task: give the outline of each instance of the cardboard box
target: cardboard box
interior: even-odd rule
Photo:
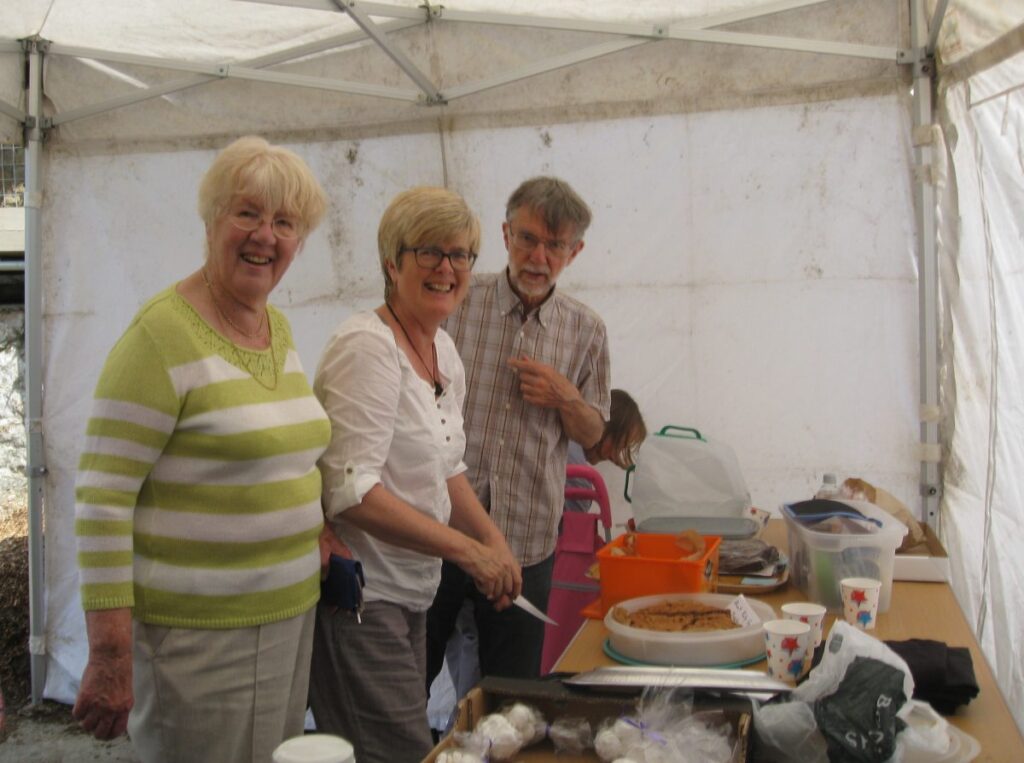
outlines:
[[[454,731],[471,731],[481,718],[511,702],[520,701],[536,706],[549,722],[564,717],[586,717],[595,731],[604,719],[635,714],[638,693],[609,692],[570,689],[551,676],[545,679],[531,680],[487,677],[459,702],[453,733],[443,739],[421,763],[434,763],[441,751],[455,746]],[[750,758],[750,735],[752,726],[749,701],[741,698],[726,698],[698,695],[693,703],[697,710],[722,710],[737,734],[737,742],[731,763],[746,763]],[[582,755],[556,754],[550,740],[544,740],[523,750],[515,756],[516,763],[591,763],[600,761],[593,749]]]
[[[910,549],[896,554],[894,564],[894,579],[908,581],[939,582],[947,582],[949,578],[949,562],[947,553],[931,527],[926,524],[922,524],[925,534],[924,541]]]

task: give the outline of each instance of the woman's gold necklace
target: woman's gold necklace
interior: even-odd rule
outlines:
[[[249,339],[253,339],[262,338],[264,321],[266,317],[266,308],[261,314],[255,331],[251,333],[246,331],[238,326],[232,321],[221,307],[219,302],[216,297],[212,284],[204,267],[201,272],[205,284],[208,290],[215,309],[220,317],[232,328],[241,335]]]
[[[272,325],[268,317],[266,307],[260,318],[256,331],[252,333],[248,333],[240,328],[231,321],[221,307],[216,297],[210,280],[204,267],[202,268],[202,276],[218,316],[229,326],[244,337],[251,339],[260,338],[263,332],[264,319],[266,319],[267,332],[273,377],[273,382],[269,385],[262,380],[255,367],[258,363],[259,355],[256,362],[245,356],[233,342],[228,342],[238,363],[260,386],[269,391],[275,391],[279,383],[277,363],[273,337]]]
[[[421,354],[420,354],[404,326],[391,306],[386,300],[385,305],[390,313],[401,329],[413,351],[420,360],[424,368],[430,375],[434,385],[434,394],[436,399],[443,394],[443,388],[438,378],[436,346],[433,342],[431,346],[433,363],[432,367],[428,365]]]

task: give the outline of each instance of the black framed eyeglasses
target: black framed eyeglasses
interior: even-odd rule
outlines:
[[[425,269],[435,269],[440,265],[443,259],[447,258],[453,270],[458,271],[467,271],[471,270],[478,256],[476,253],[459,250],[454,250],[450,252],[446,252],[436,247],[405,247],[400,252],[414,252],[416,264]]]

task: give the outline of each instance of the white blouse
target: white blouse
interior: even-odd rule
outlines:
[[[414,508],[446,525],[452,512],[446,481],[467,469],[462,460],[466,443],[461,412],[465,394],[465,371],[452,339],[441,329],[434,338],[443,394],[435,400],[433,384],[419,377],[388,326],[373,312],[360,312],[343,322],[328,341],[315,375],[314,391],[332,422],[332,435],[330,445],[318,463],[323,479],[323,509],[334,530],[362,564],[366,581],[363,599],[391,601],[416,612],[428,609],[440,579],[441,560],[379,540],[345,520],[345,510],[359,504],[368,491],[378,483]]]

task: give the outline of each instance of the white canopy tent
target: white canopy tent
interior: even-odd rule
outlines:
[[[33,585],[33,695],[71,701],[85,657],[73,538],[73,477],[92,388],[107,350],[148,295],[194,269],[202,255],[202,226],[194,209],[197,183],[216,149],[242,133],[260,133],[292,147],[310,162],[332,197],[331,213],[272,298],[290,318],[307,371],[338,320],[381,299],[374,235],[381,211],[396,191],[417,183],[447,184],[463,193],[480,214],[486,231],[480,269],[501,268],[500,223],[505,196],[523,178],[542,172],[565,176],[591,202],[596,215],[585,250],[559,283],[602,313],[610,330],[614,385],[631,390],[651,426],[686,424],[733,445],[757,506],[808,495],[824,470],[861,476],[895,493],[941,530],[954,566],[954,585],[1022,726],[1024,656],[1013,645],[1021,628],[1021,566],[1008,550],[1022,541],[1020,488],[1011,480],[1024,457],[1009,436],[1022,394],[1011,373],[1022,366],[1006,349],[1021,324],[1014,255],[1021,245],[1021,100],[1024,2],[944,0],[699,0],[632,3],[456,0],[444,5],[338,0],[137,0],[84,4],[69,0],[15,0],[0,7],[0,139],[27,142],[29,166],[26,231],[28,412]],[[939,70],[940,119],[933,114],[931,82]]]

